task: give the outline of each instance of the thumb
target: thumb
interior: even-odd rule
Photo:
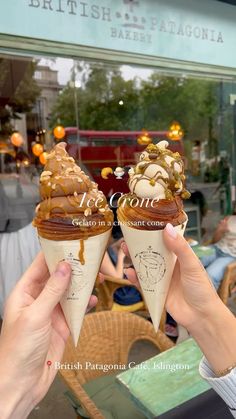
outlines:
[[[37,312],[41,314],[44,318],[48,318],[51,314],[53,310],[60,301],[67,288],[69,285],[71,277],[71,267],[68,263],[64,262],[60,262],[57,266],[55,272],[51,276],[47,282],[44,288],[38,297],[33,303],[31,307]]]
[[[192,273],[203,269],[202,265],[201,265],[200,261],[191,248],[187,242],[182,236],[177,233],[172,224],[168,223],[165,228],[163,232],[164,240],[166,247],[176,255],[180,265],[181,271],[187,273]]]

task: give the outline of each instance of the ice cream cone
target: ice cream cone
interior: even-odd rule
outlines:
[[[64,260],[69,261],[72,267],[72,279],[71,284],[62,299],[61,304],[64,313],[73,338],[74,344],[77,345],[81,325],[94,284],[110,234],[113,221],[113,215],[102,192],[98,190],[98,185],[89,178],[69,155],[66,150],[66,143],[58,143],[48,155],[46,164],[40,178],[40,188],[41,202],[37,207],[33,224],[37,229],[42,247],[50,272],[53,272],[58,262]]]
[[[125,224],[121,224],[121,228],[130,253],[131,258],[139,280],[144,298],[150,314],[155,331],[157,331],[159,326],[168,291],[176,260],[176,256],[166,248],[163,238],[163,230],[149,231],[140,230],[130,227]],[[183,235],[186,227],[187,221],[185,223],[174,227],[179,234]]]
[[[120,198],[117,214],[123,234],[128,246],[133,264],[137,273],[146,303],[156,331],[157,331],[168,291],[176,259],[175,255],[166,248],[163,238],[163,230],[169,222],[183,236],[187,222],[187,216],[184,211],[182,199],[187,199],[190,195],[185,186],[184,164],[179,153],[175,153],[168,149],[168,141],[162,141],[156,144],[150,144],[140,156],[139,161],[135,167],[130,169],[128,186],[131,192]]]
[[[94,285],[99,268],[105,251],[110,234],[110,231],[106,231],[105,233],[91,237],[86,240],[58,241],[48,240],[44,238],[40,237],[41,246],[44,253],[45,257],[50,273],[54,271],[58,262],[64,260],[69,262],[72,268],[72,276],[71,283],[61,301],[61,306],[65,316],[75,347],[77,344],[83,320],[86,310]],[[79,255],[81,251],[83,254],[83,264],[81,263]]]

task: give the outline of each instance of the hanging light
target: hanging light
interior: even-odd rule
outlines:
[[[149,135],[148,132],[147,132],[143,130],[143,134],[142,135],[138,137],[137,141],[139,145],[147,145],[151,143],[152,143],[152,139]]]
[[[39,159],[41,164],[44,165],[46,164],[48,153],[46,152],[44,152],[40,154]]]
[[[32,147],[32,151],[35,156],[39,157],[42,152],[43,154],[43,148],[42,144],[38,143],[35,143]]]
[[[182,139],[184,135],[184,133],[182,129],[180,124],[177,122],[173,122],[170,127],[168,133],[168,138],[173,141],[178,141]]]
[[[25,158],[22,162],[23,166],[28,167],[30,164],[30,160],[27,158]]]
[[[55,127],[53,131],[54,137],[58,140],[60,140],[64,138],[65,136],[65,128],[61,125],[59,125]]]
[[[12,144],[16,147],[20,147],[24,142],[23,136],[18,132],[16,131],[14,132],[13,133],[10,138]]]

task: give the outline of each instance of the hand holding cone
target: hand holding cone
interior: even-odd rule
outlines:
[[[173,153],[167,149],[168,141],[162,141],[156,145],[150,144],[140,157],[140,161],[135,168],[130,170],[129,188],[131,192],[121,198],[119,202],[118,217],[125,240],[129,249],[130,255],[140,283],[142,290],[155,330],[157,331],[164,306],[170,283],[176,260],[176,256],[166,248],[162,233],[167,223],[171,223],[179,234],[183,235],[186,227],[187,217],[183,209],[182,199],[190,196],[184,187],[184,177],[183,163],[178,153]]]

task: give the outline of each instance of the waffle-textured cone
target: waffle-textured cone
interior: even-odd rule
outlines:
[[[163,230],[150,231],[131,228],[125,224],[121,224],[121,228],[126,242],[129,249],[130,255],[140,283],[146,304],[148,308],[153,324],[155,331],[159,330],[158,329],[162,313],[165,303],[168,291],[176,260],[176,256],[166,248],[163,238]],[[185,223],[174,227],[179,234],[183,235],[186,227],[187,221]]]
[[[57,241],[49,240],[39,237],[41,245],[50,273],[54,271],[56,266],[59,261],[67,261],[71,264],[72,270],[72,276],[71,283],[64,295],[61,301],[61,306],[73,339],[74,345],[77,346],[77,344],[83,320],[86,310],[94,285],[96,278],[109,238],[111,231],[107,231],[99,235],[93,236],[85,240]],[[84,256],[84,264],[81,264],[79,255]],[[80,248],[84,245],[84,250]]]

